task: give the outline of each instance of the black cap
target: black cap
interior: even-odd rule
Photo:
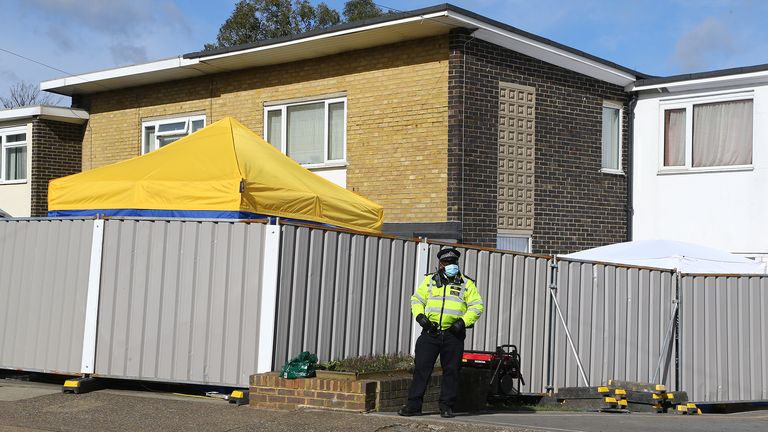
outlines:
[[[452,247],[448,247],[450,248],[445,248],[440,250],[437,254],[437,258],[441,261],[445,261],[458,260],[461,254],[458,250]]]

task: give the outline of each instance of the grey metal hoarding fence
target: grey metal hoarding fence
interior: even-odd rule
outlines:
[[[63,373],[76,373],[80,371],[86,302],[93,221],[75,220],[0,220],[0,368]]]
[[[406,353],[410,351],[412,322],[410,318],[410,300],[416,275],[416,261],[417,245],[416,241],[346,232],[306,226],[282,225],[274,367],[279,368],[286,360],[304,350],[316,353],[320,359],[327,361],[346,357],[386,353]]]
[[[557,299],[581,361],[591,385],[605,384],[609,379],[651,382],[661,355],[663,370],[657,375],[662,378],[666,370],[667,384],[675,383],[675,369],[668,356],[670,348],[665,340],[676,300],[676,280],[674,271],[622,266],[559,259],[558,267]],[[556,326],[555,339],[554,387],[585,385],[578,372],[573,351],[568,344],[562,323],[558,322]]]
[[[261,223],[129,220],[108,220],[105,228],[95,374],[101,376],[161,381],[248,386],[249,376],[258,368],[262,257],[264,250],[265,225]]]
[[[439,243],[372,235],[296,224],[270,225],[217,220],[41,220],[0,220],[0,368],[151,380],[245,386],[251,373],[273,369],[302,350],[314,351],[324,360],[377,353],[411,352],[416,330],[410,312],[410,296],[426,272],[435,269]],[[467,336],[467,349],[490,350],[506,342],[519,346],[528,393],[585,383],[575,363],[577,355],[592,386],[613,379],[664,381],[674,390],[679,380],[694,401],[711,401],[768,399],[768,276],[682,276],[671,271],[557,259],[460,245],[462,272],[475,279],[486,303],[486,313]],[[569,345],[558,313],[549,313],[550,293],[554,293],[573,343]],[[679,341],[675,347],[671,324],[679,306]],[[673,354],[679,352],[679,376]]]
[[[680,337],[681,351],[680,356],[682,388],[687,391],[691,399],[700,401],[768,400],[768,297],[768,276],[683,275],[682,280],[681,298]]]

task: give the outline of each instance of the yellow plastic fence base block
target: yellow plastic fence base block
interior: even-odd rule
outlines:
[[[623,399],[618,401],[618,405],[622,407],[628,407],[628,401],[625,399]]]
[[[666,386],[662,384],[657,384],[655,387],[656,392],[657,391],[664,392],[666,391]]]
[[[662,395],[658,394],[652,394],[652,399],[662,399]]]
[[[698,407],[694,404],[696,403],[687,403],[686,406],[687,408],[691,409],[695,409]]]
[[[63,388],[78,388],[79,386],[79,381],[77,380],[66,380],[63,386],[65,387]]]
[[[610,404],[616,404],[619,402],[613,397],[605,397],[604,399],[605,403]]]
[[[233,403],[239,405],[237,406],[249,404],[249,392],[246,390],[235,390],[231,392],[228,398],[229,403]]]
[[[674,399],[674,393],[669,392],[671,393],[666,393],[666,398],[671,400]]]
[[[609,387],[605,386],[600,386],[597,391],[600,393],[608,393],[610,391]]]
[[[626,395],[627,393],[625,389],[616,389],[614,393],[617,395]]]

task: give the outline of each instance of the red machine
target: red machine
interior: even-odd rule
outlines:
[[[497,347],[495,352],[483,351],[474,351],[468,350],[464,352],[462,359],[462,366],[489,370],[491,373],[488,395],[489,399],[501,399],[513,396],[520,395],[520,384],[525,385],[524,379],[520,371],[520,357],[516,345],[502,345]]]

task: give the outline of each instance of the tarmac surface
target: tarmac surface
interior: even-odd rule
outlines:
[[[567,432],[612,431],[628,432],[656,430],[673,431],[768,431],[768,411],[721,415],[688,416],[643,414],[614,414],[559,412],[494,413],[475,415],[460,415],[453,419],[443,419],[435,414],[418,417],[402,418],[393,413],[377,413],[363,414],[310,410],[301,410],[286,412],[251,409],[247,406],[237,406],[218,399],[183,396],[162,392],[104,389],[81,395],[62,394],[60,385],[12,380],[0,380],[0,432],[59,431],[188,431],[287,431],[296,432],[329,431],[434,432],[484,432],[497,431],[520,432]]]

